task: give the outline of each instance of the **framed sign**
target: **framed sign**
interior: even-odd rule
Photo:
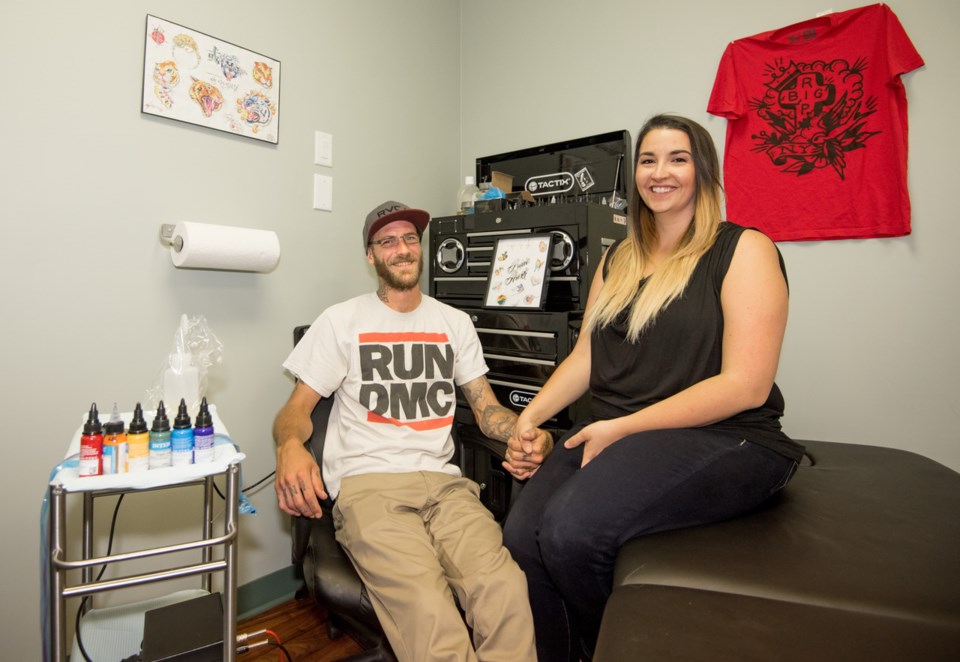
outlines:
[[[280,78],[280,62],[269,57],[151,15],[146,15],[146,25],[141,110],[145,113],[211,128],[274,144],[278,144],[280,107],[279,100]]]
[[[484,307],[504,309],[542,309],[547,289],[546,283],[548,279],[552,234],[533,234],[499,238],[495,246],[490,266]]]

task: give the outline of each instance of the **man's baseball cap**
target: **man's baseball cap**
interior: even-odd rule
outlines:
[[[388,201],[379,205],[367,215],[362,235],[364,250],[365,252],[372,236],[387,224],[400,220],[407,221],[414,225],[421,236],[430,221],[429,213],[420,209],[414,209],[396,201]]]

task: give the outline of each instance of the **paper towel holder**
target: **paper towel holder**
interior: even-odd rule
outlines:
[[[178,235],[175,236],[175,224],[162,224],[160,228],[160,238],[164,243],[174,247],[177,253],[183,249],[183,238]]]

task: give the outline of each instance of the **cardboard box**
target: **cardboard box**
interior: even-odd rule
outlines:
[[[513,192],[513,176],[499,171],[491,171],[491,185],[498,188],[506,194]]]

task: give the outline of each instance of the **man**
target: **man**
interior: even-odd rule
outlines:
[[[479,487],[450,462],[454,449],[451,430],[456,402],[455,386],[460,386],[484,434],[507,442],[518,417],[498,403],[484,375],[487,371],[476,332],[466,314],[421,293],[418,285],[423,266],[420,238],[430,219],[426,212],[389,200],[368,214],[362,233],[367,261],[376,268],[379,290],[335,305],[322,312],[283,365],[299,379],[290,398],[278,414],[274,426],[277,455],[276,491],[281,510],[292,515],[322,516],[318,499],[335,498],[333,514],[337,536],[364,582],[380,622],[398,659],[403,660],[536,660],[533,629],[524,575],[503,547],[501,529],[479,499]],[[303,444],[312,432],[310,414],[320,397],[335,396],[322,459],[324,477]],[[507,465],[517,475],[530,475],[553,446],[550,436],[536,429]],[[466,615],[466,625],[453,600],[454,593]]]

